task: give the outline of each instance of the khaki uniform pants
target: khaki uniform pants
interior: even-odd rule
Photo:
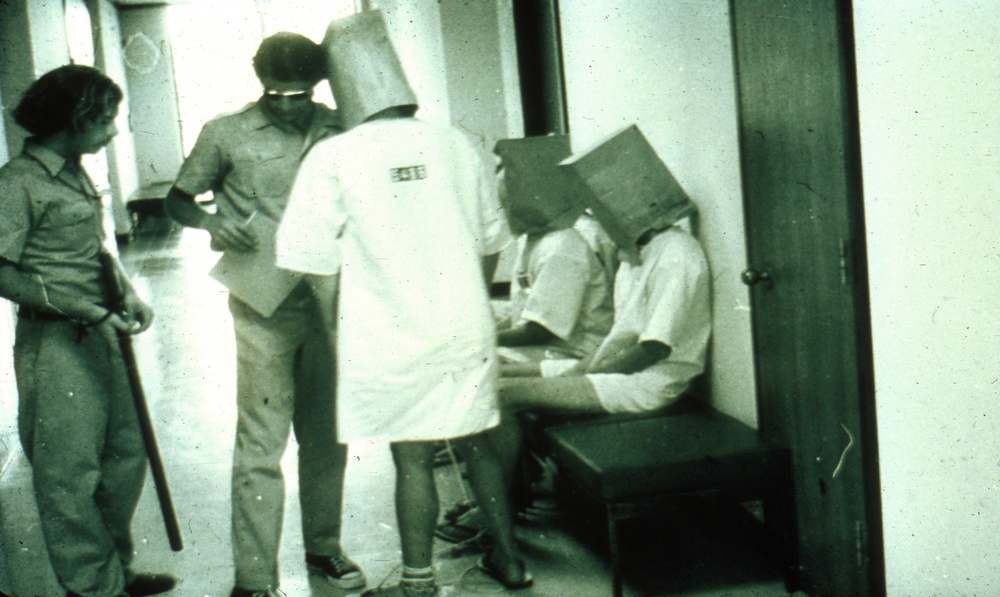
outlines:
[[[231,295],[229,301],[234,320],[237,351],[237,388],[238,418],[232,480],[232,528],[236,586],[252,590],[278,587],[278,554],[283,521],[285,486],[280,464],[293,423],[299,447],[298,465],[304,544],[307,552],[331,556],[339,551],[343,481],[347,447],[336,443],[334,410],[333,355],[317,309],[307,284],[300,284],[270,318],[265,318]]]
[[[42,528],[53,568],[64,588],[86,597],[112,597],[124,593],[125,577],[132,555],[131,521],[144,484],[146,457],[125,367],[116,337],[104,337],[99,330],[91,329],[80,339],[78,326],[68,321],[31,320],[22,318],[17,323],[14,357],[19,397],[18,425],[22,446],[33,467],[33,482]]]

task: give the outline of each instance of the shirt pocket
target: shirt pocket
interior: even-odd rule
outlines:
[[[71,227],[77,227],[86,224],[92,224],[97,214],[95,208],[87,202],[75,202],[53,205],[46,211],[41,223],[40,227],[46,229],[68,229]]]
[[[249,149],[241,152],[234,157],[234,171],[238,173],[242,179],[245,192],[258,198],[282,198],[288,194],[298,166],[298,157],[281,148],[276,147],[264,149]]]

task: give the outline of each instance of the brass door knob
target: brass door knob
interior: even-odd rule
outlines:
[[[773,281],[768,271],[762,271],[751,268],[744,270],[741,274],[741,281],[748,286],[754,286],[760,283],[764,283],[766,288],[770,288],[773,282]]]

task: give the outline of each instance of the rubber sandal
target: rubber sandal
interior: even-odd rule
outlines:
[[[533,585],[533,579],[529,573],[525,571],[524,576],[520,581],[512,582],[503,577],[499,570],[497,570],[488,558],[488,554],[484,554],[477,562],[477,568],[482,572],[505,587],[507,590],[516,590],[528,588]]]
[[[434,534],[436,537],[450,543],[462,543],[470,540],[479,535],[482,529],[469,526],[455,522],[444,523],[436,527]]]
[[[456,523],[461,516],[473,509],[474,505],[468,501],[463,500],[458,502],[444,513],[443,518],[450,523]]]

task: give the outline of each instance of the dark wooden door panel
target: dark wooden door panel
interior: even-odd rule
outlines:
[[[793,448],[803,579],[811,595],[870,595],[879,593],[881,566],[872,567],[873,555],[881,563],[881,544],[868,531],[880,522],[867,494],[875,445],[868,442],[872,425],[865,402],[873,399],[869,377],[859,372],[859,363],[871,358],[858,338],[870,334],[855,323],[867,321],[866,284],[857,278],[858,237],[863,233],[860,173],[849,32],[850,4],[831,0],[731,0],[739,95],[741,150],[750,267],[765,278],[753,285],[752,302],[761,430]]]

